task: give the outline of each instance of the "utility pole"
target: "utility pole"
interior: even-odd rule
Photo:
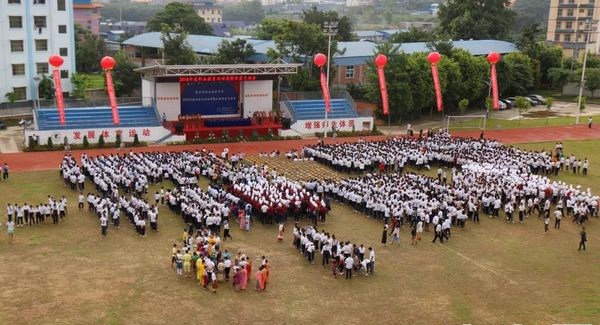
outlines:
[[[330,65],[331,59],[331,37],[337,34],[338,25],[338,21],[329,21],[324,23],[323,29],[323,33],[328,36],[328,45],[327,60],[326,75],[327,87],[329,88]],[[324,137],[327,138],[328,126],[328,112],[325,108],[325,128]]]

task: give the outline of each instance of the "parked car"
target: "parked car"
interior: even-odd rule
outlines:
[[[6,130],[7,128],[5,124],[4,125],[3,121],[0,120],[0,130]]]
[[[499,100],[498,102],[498,106],[499,110],[505,110],[509,108],[505,103]]]
[[[542,104],[546,104],[547,101],[546,100],[543,96],[535,94],[529,94],[528,97],[529,97],[536,100]]]
[[[514,107],[514,102],[507,99],[500,99],[500,101],[504,103],[507,107],[507,109],[509,109],[513,107]]]
[[[516,102],[516,98],[514,97],[510,97],[503,99],[503,100],[508,102],[510,106],[511,107],[515,107],[516,105],[515,100]]]

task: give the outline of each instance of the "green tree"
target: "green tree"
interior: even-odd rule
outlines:
[[[594,91],[598,89],[600,89],[600,69],[596,68],[591,68],[593,69],[586,69],[585,80],[585,88],[591,92],[591,98],[594,98]]]
[[[249,57],[255,54],[255,51],[250,43],[243,39],[237,39],[233,41],[224,40],[220,43],[216,52],[212,59],[212,63],[219,64],[233,64],[246,63]]]
[[[260,0],[254,0],[250,1],[243,1],[237,4],[230,4],[224,7],[223,12],[223,21],[242,21],[246,24],[255,24],[261,21],[265,17],[265,13],[262,5]]]
[[[498,82],[503,94],[518,95],[526,94],[530,90],[532,89],[534,81],[532,69],[532,63],[530,58],[526,55],[522,53],[511,53],[504,56],[498,66]]]
[[[212,35],[212,28],[197,14],[193,6],[189,4],[178,2],[171,2],[162,10],[149,20],[146,26],[148,31],[163,31],[163,25],[169,26],[171,30],[176,30],[188,33],[194,35]]]
[[[514,21],[515,13],[508,8],[509,0],[448,0],[440,4],[439,8],[438,17],[439,21],[438,30],[440,34],[446,34],[453,39],[507,39]]]
[[[264,40],[272,40],[277,35],[283,34],[284,30],[287,25],[287,20],[270,18],[264,18],[260,23],[254,33],[254,35],[257,39]]]
[[[451,55],[454,48],[452,41],[444,41],[441,40],[437,41],[432,41],[427,43],[427,48],[431,51],[436,51],[445,56],[449,56]]]
[[[114,146],[115,144],[115,148],[120,148],[121,146],[122,141],[121,136],[121,134],[117,134],[116,136]]]
[[[84,149],[90,148],[89,147],[89,141],[87,135],[84,135],[82,142],[82,145]]]
[[[460,100],[458,104],[458,108],[461,114],[463,114],[465,113],[467,109],[469,104],[469,100],[465,98],[465,99]]]
[[[75,27],[75,45],[76,49],[75,53],[76,59],[76,70],[81,73],[88,73],[100,71],[100,61],[104,54],[104,41],[97,35],[96,35],[76,24]]]
[[[49,136],[47,140],[47,144],[46,145],[48,149],[52,149],[54,147],[53,143],[52,136]]]
[[[105,144],[105,140],[103,135],[100,135],[98,140],[97,147],[99,148],[103,148]]]
[[[54,84],[51,78],[50,79],[47,75],[43,74],[41,80],[38,85],[38,94],[39,98],[48,99],[53,99],[55,94]]]
[[[552,107],[555,101],[556,100],[552,97],[546,97],[546,106],[549,111]]]
[[[192,65],[198,63],[197,57],[192,47],[187,41],[187,33],[179,29],[177,33],[173,33],[170,27],[166,25],[163,25],[163,29],[161,33],[161,39],[163,43],[163,51],[165,59],[165,64],[170,65]]]
[[[515,99],[515,105],[517,108],[519,112],[519,122],[523,111],[527,111],[531,106],[531,103],[525,97],[521,96],[517,96]]]
[[[476,57],[461,49],[454,49],[448,59],[455,61],[459,65],[461,74],[460,85],[457,90],[458,99],[462,98],[467,99],[470,103],[479,105],[484,103],[485,98],[488,96],[489,79],[489,65],[484,57]]]
[[[573,75],[574,75],[574,71],[569,69],[559,68],[550,68],[547,73],[549,83],[551,88],[558,89],[562,89],[568,82]]]
[[[586,107],[587,98],[584,96],[582,96],[580,100],[579,106],[579,110],[582,111],[584,111]],[[577,98],[579,103],[579,96]]]
[[[141,86],[141,79],[139,74],[133,70],[137,68],[130,56],[125,51],[121,50],[115,53],[114,57],[117,63],[113,70],[112,74],[114,82],[115,90],[117,96],[130,96],[135,89],[139,89]]]
[[[17,100],[17,96],[14,92],[8,92],[5,94],[5,98],[11,103],[13,103]]]
[[[393,35],[390,40],[393,43],[400,43],[421,42],[432,42],[437,38],[434,32],[422,30],[415,27],[411,27],[408,31],[404,32],[400,32]]]
[[[302,19],[305,23],[318,25],[321,29],[325,28],[325,24],[329,22],[337,22],[337,32],[334,38],[339,41],[349,41],[353,40],[352,28],[352,24],[349,18],[345,16],[339,17],[338,12],[334,11],[329,11],[325,12],[318,10],[316,6],[312,6],[310,10],[304,10],[302,15]]]
[[[551,87],[552,83],[549,73],[550,69],[557,68],[561,68],[561,64],[563,59],[563,55],[562,51],[559,47],[542,44],[540,52],[540,57],[537,59],[540,61],[541,81],[541,85],[546,88]]]

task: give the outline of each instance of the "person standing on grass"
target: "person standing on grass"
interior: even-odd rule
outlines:
[[[399,225],[396,225],[396,227],[394,227],[392,234],[392,244],[396,243],[397,244],[399,245],[400,243],[400,230]],[[414,242],[414,237],[413,240]],[[416,236],[416,233],[415,234]]]
[[[388,228],[387,224],[385,225],[384,226],[382,234],[382,238],[381,243],[385,246],[387,242],[387,228]]]
[[[366,275],[374,273],[375,259],[375,253],[372,247],[370,247],[368,248],[369,252],[369,262],[367,265],[367,270]]]
[[[349,256],[345,258],[344,262],[345,266],[346,274],[345,278],[347,279],[351,279],[352,277],[352,270],[354,266],[354,259],[350,256]]]
[[[108,221],[107,217],[103,214],[100,219],[101,231],[102,236],[106,237],[107,235],[107,227]]]
[[[438,238],[440,239],[441,243],[443,243],[442,227],[441,224],[438,223],[436,226],[435,231],[435,235],[433,241],[432,239],[432,243],[435,243]]]
[[[224,231],[223,238],[224,242],[228,238],[232,239],[232,236],[230,234],[230,226],[228,220],[224,220],[223,223],[223,227]]]
[[[582,229],[580,233],[580,241],[578,251],[582,250],[582,247],[585,252],[586,248],[585,244],[587,241],[587,235],[585,229],[585,227],[582,227]]]
[[[546,234],[549,230],[549,228],[550,218],[548,214],[544,214],[544,231]]]
[[[560,225],[562,217],[562,212],[561,210],[557,208],[554,213],[555,215],[555,221],[554,228],[556,229],[560,229]]]
[[[85,198],[82,192],[80,192],[78,196],[78,207],[79,211],[82,211],[84,208],[84,200]]]
[[[2,177],[4,180],[8,180],[9,176],[9,167],[7,163],[4,163],[3,167],[2,165]]]
[[[12,220],[13,219],[9,219],[7,223],[7,234],[8,232],[9,243],[13,243],[14,242],[14,238],[15,224]],[[584,248],[585,250],[585,247]]]
[[[588,128],[591,129],[592,127],[592,122],[593,120],[591,116],[589,116],[588,119]]]

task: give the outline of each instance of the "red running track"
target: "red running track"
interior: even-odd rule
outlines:
[[[73,155],[77,158],[84,152],[92,156],[113,153],[122,154],[131,150],[135,152],[196,150],[202,148],[206,148],[219,153],[226,147],[233,153],[242,152],[249,154],[256,154],[262,152],[270,152],[274,150],[278,150],[283,153],[295,149],[299,150],[305,145],[317,144],[317,138],[297,140],[273,141],[238,143],[202,144],[194,145],[158,146],[120,149],[98,149],[78,150],[72,151]],[[491,130],[485,130],[485,137],[499,140],[507,144],[530,142],[538,142],[595,139],[600,139],[600,127],[588,129],[587,125],[573,125],[571,126],[548,127],[521,129]],[[49,170],[58,168],[64,154],[63,150],[50,152],[33,152],[0,154],[0,164],[8,163],[11,171]],[[479,137],[481,131],[456,131],[452,135],[471,137]],[[324,139],[326,143],[340,143],[357,141],[359,137],[349,138]],[[385,136],[374,136],[365,138],[371,140],[385,139]]]

